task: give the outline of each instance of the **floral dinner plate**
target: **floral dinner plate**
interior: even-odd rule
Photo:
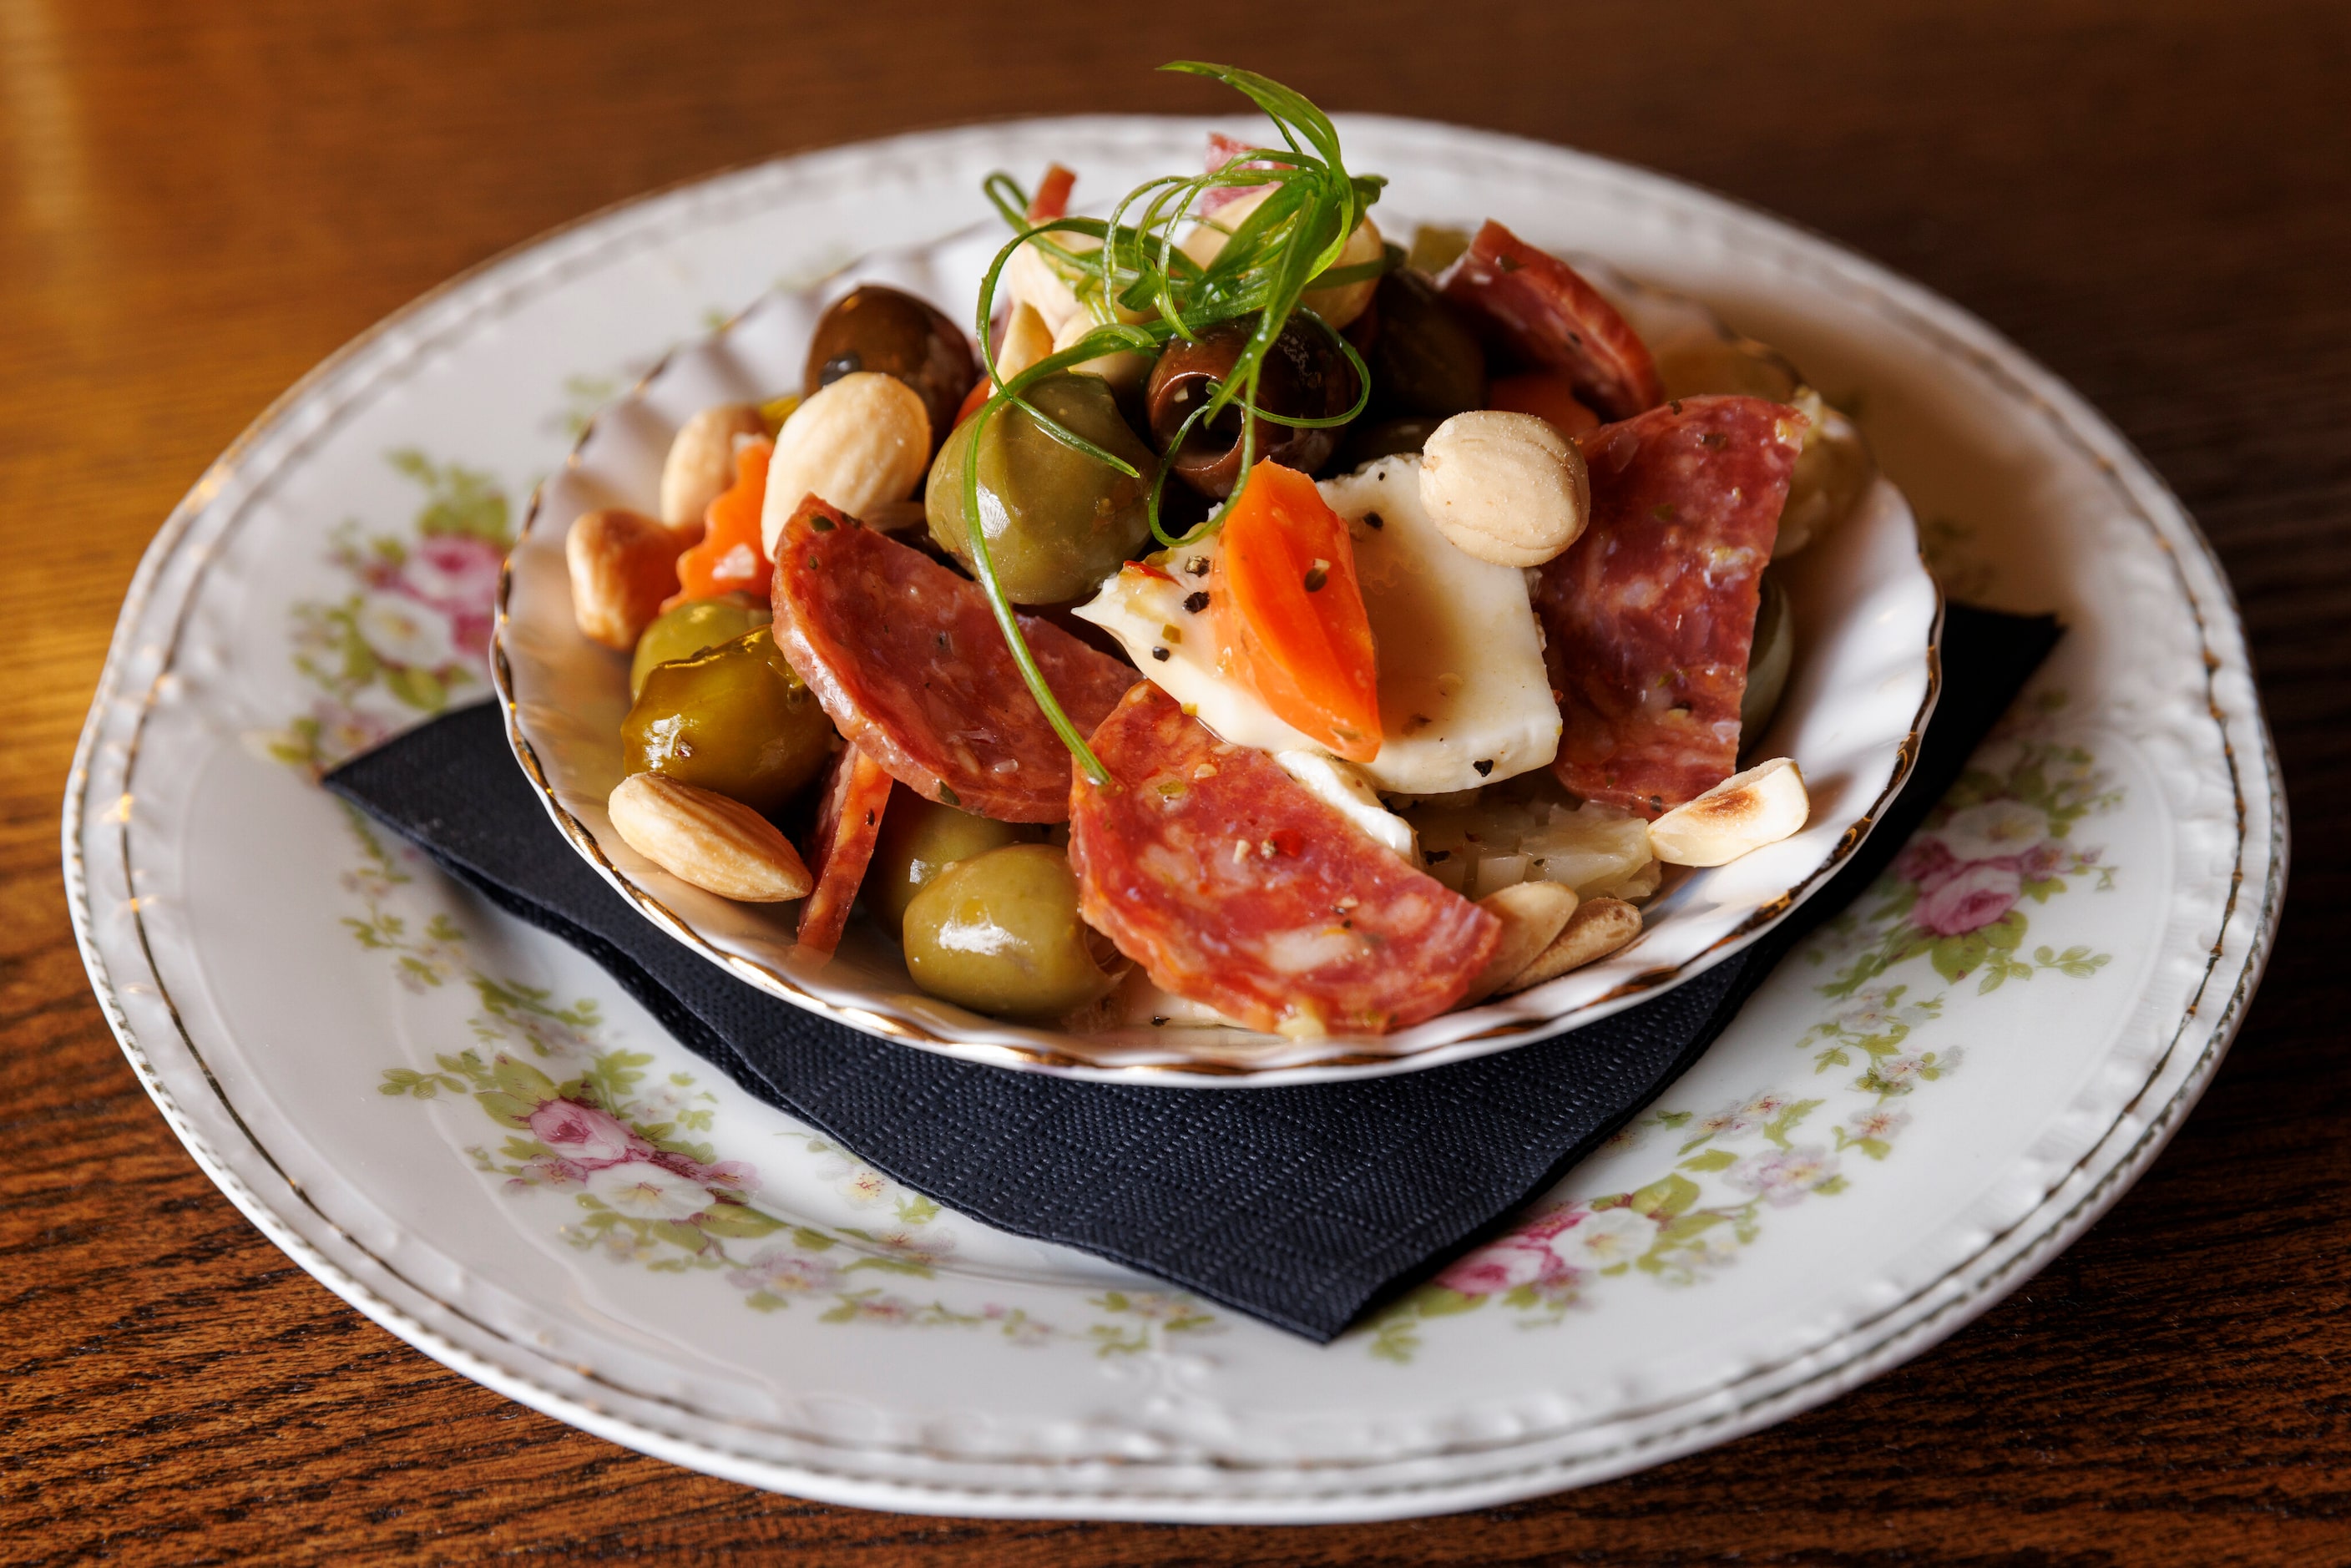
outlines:
[[[1820,239],[1649,173],[1506,137],[1367,116],[1343,122],[1352,162],[1386,174],[1396,210],[1440,217],[1510,214],[1535,242],[1598,256],[1784,349],[1862,423],[1953,595],[2066,619],[2060,652],[1875,892],[1800,945],[1700,1062],[1508,1232],[1327,1347],[1313,1347],[1092,1259],[997,1233],[896,1186],[687,1055],[587,959],[473,899],[319,791],[314,770],[448,705],[487,696],[491,603],[523,507],[597,409],[768,290],[806,288],[854,256],[920,249],[980,218],[979,179],[1061,160],[1108,185],[1196,157],[1204,122],[1130,118],[1033,121],[928,133],[778,161],[618,207],[487,265],[391,318],[293,389],[207,472],[162,528],[131,591],[68,788],[63,842],[73,912],[94,987],[136,1071],[188,1149],[245,1214],[323,1283],[425,1354],[539,1409],[631,1447],[744,1482],[852,1504],[945,1513],[1254,1521],[1383,1519],[1490,1504],[1619,1474],[1751,1430],[1832,1396],[1951,1333],[2079,1235],[2150,1161],[2207,1083],[2261,972],[2284,885],[2286,827],[2276,770],[2225,583],[2193,524],[2123,441],[2074,394],[1969,315]]]

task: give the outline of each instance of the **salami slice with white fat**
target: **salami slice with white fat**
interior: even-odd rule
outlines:
[[[882,816],[890,797],[893,779],[878,763],[852,743],[835,757],[803,858],[816,883],[801,909],[797,938],[799,946],[828,956],[837,947],[876,844]]]
[[[1067,817],[1071,773],[1070,756],[1027,688],[980,587],[916,549],[859,525],[810,496],[779,534],[773,589],[775,642],[843,735],[893,777],[926,798],[1000,821],[1052,823]],[[1134,671],[1043,620],[1021,615],[1018,623],[1048,685],[1081,734],[1100,723],[1137,677]]]
[[[1520,361],[1566,374],[1577,396],[1604,420],[1624,420],[1663,401],[1662,382],[1649,350],[1623,316],[1586,280],[1558,258],[1522,241],[1503,225],[1489,220],[1477,232],[1468,250],[1443,272],[1437,283],[1444,295]]]
[[[1261,752],[1223,742],[1155,685],[1136,685],[1091,738],[1113,783],[1099,789],[1081,776],[1073,789],[1069,855],[1080,884],[1082,915],[1163,988],[1253,1028],[1299,1035],[1382,1032],[1441,1014],[1461,998],[1499,942],[1500,922],[1364,835]]]
[[[1561,703],[1562,731],[1553,770],[1565,787],[1583,797],[1655,817],[1695,798],[1736,770],[1740,708],[1761,591],[1801,442],[1803,416],[1793,409],[1750,397],[1708,396],[1677,401],[1582,436],[1592,487],[1592,519],[1578,541],[1541,569],[1533,601],[1546,632],[1545,661]]]

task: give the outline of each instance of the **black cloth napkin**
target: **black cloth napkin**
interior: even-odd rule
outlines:
[[[585,865],[559,834],[509,751],[495,705],[440,717],[331,772],[325,785],[421,846],[445,870],[509,913],[561,936],[598,961],[687,1047],[905,1186],[996,1227],[1113,1259],[1320,1343],[1496,1227],[1628,1119],[1706,1049],[1792,942],[1872,883],[2056,642],[2057,622],[1952,605],[1943,631],[1944,689],[1911,779],[1863,848],[1822,892],[1755,946],[1650,1002],[1564,1035],[1450,1066],[1333,1085],[1207,1090],[1098,1084],[961,1061],[854,1032],[758,991],[662,934]]]

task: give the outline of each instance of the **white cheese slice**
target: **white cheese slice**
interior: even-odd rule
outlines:
[[[1351,522],[1357,573],[1378,653],[1382,743],[1378,756],[1353,767],[1377,790],[1420,795],[1468,789],[1547,765],[1556,754],[1561,721],[1541,660],[1541,638],[1520,570],[1476,559],[1446,540],[1419,503],[1418,458],[1389,457],[1320,486],[1328,504]],[[1211,614],[1186,611],[1186,599],[1204,591],[1217,544],[1214,538],[1152,559],[1173,581],[1129,569],[1109,580],[1096,598],[1074,612],[1118,636],[1139,669],[1225,740],[1274,753],[1321,749],[1218,666]]]
[[[1348,821],[1413,865],[1419,864],[1414,831],[1403,819],[1388,811],[1355,765],[1321,751],[1291,750],[1275,753],[1276,762],[1319,800],[1337,810]]]

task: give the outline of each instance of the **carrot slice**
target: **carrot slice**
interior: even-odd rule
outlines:
[[[1067,215],[1069,200],[1075,180],[1074,172],[1056,162],[1049,165],[1029,206],[1028,215],[1031,224],[1055,220]]]
[[[993,382],[984,374],[971,388],[955,417],[954,425],[958,426],[977,413],[995,390]]]
[[[1250,685],[1278,717],[1343,758],[1365,762],[1376,758],[1381,743],[1374,646],[1359,586],[1347,524],[1328,507],[1310,476],[1266,460],[1258,464],[1224,517],[1208,590],[1224,668]]]
[[[1493,409],[1537,415],[1551,424],[1564,438],[1572,440],[1600,424],[1598,415],[1574,396],[1572,380],[1563,372],[1550,370],[1539,370],[1495,379],[1490,384],[1489,402]]]
[[[677,569],[681,590],[663,605],[665,610],[683,602],[745,591],[767,597],[774,569],[762,551],[761,514],[773,442],[763,440],[744,441],[737,454],[737,482],[708,505],[704,538],[679,557]]]

